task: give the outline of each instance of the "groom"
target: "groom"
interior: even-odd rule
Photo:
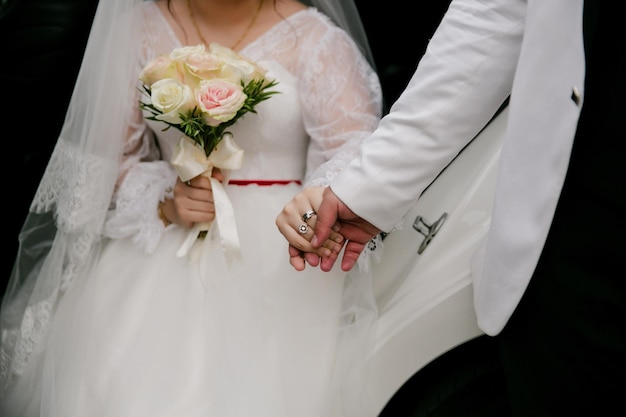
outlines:
[[[453,0],[407,88],[375,131],[363,144],[361,157],[346,167],[325,191],[310,245],[301,234],[290,239],[291,264],[303,268],[305,260],[328,271],[336,260],[311,254],[327,239],[332,226],[348,239],[341,265],[344,270],[352,269],[365,244],[380,231],[390,231],[404,216],[433,179],[491,117],[509,94],[510,100],[507,131],[504,138],[491,227],[472,264],[475,309],[481,330],[499,339],[514,416],[547,415],[607,415],[612,408],[622,408],[620,383],[626,375],[626,281],[621,272],[626,251],[626,186],[624,124],[626,89],[626,39],[617,13],[610,1],[590,0],[521,1],[517,0]]]

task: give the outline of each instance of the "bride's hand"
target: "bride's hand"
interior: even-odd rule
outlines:
[[[210,222],[214,220],[215,216],[215,208],[211,181],[203,175],[199,175],[186,182],[182,181],[178,178],[173,191],[174,198],[166,200],[161,204],[161,209],[166,219],[171,222],[186,228],[191,228],[195,223],[202,222]],[[220,181],[224,181],[224,174],[218,169],[214,169],[212,176]]]
[[[345,240],[341,234],[332,231],[328,239],[320,248],[313,248],[310,243],[314,233],[315,225],[317,220],[315,210],[321,204],[323,191],[327,187],[307,187],[294,197],[283,209],[276,219],[276,224],[280,232],[289,241],[289,250],[290,264],[297,270],[302,271],[308,262],[311,266],[318,266],[321,258],[335,259],[343,246]]]

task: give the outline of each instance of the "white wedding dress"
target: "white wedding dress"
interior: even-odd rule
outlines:
[[[156,213],[157,201],[169,192],[176,176],[168,161],[181,132],[159,124],[139,119],[127,148],[137,150],[126,158],[125,171],[107,220],[101,254],[87,276],[76,276],[51,317],[47,337],[28,354],[30,358],[3,402],[3,417],[34,416],[73,417],[327,417],[340,414],[342,386],[359,355],[355,349],[376,315],[374,309],[360,315],[361,331],[350,330],[362,300],[370,300],[366,278],[348,285],[339,267],[327,274],[313,267],[297,273],[288,263],[287,243],[274,224],[278,212],[303,187],[295,182],[271,185],[225,185],[226,192],[233,206],[243,260],[227,263],[220,242],[219,231],[214,227],[203,243],[197,262],[175,255],[189,231],[175,225],[162,228]],[[230,180],[299,180],[306,184],[325,185],[357,153],[360,140],[375,128],[380,114],[380,88],[375,74],[346,35],[338,31],[316,9],[307,9],[288,17],[244,49],[241,53],[262,65],[279,81],[277,94],[257,107],[258,114],[248,113],[230,129],[237,144],[244,149],[244,167],[229,173]],[[141,67],[157,54],[181,46],[160,10],[149,1],[143,8],[147,21]],[[162,161],[148,161],[155,152],[146,145],[155,133],[162,155]],[[73,152],[59,144],[55,155]],[[355,87],[348,95],[343,90]]]

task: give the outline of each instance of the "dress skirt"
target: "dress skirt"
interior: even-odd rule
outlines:
[[[42,415],[57,417],[263,417],[323,417],[331,415],[330,391],[345,273],[338,268],[328,274],[310,266],[303,272],[295,271],[288,262],[287,242],[275,226],[275,216],[300,188],[295,184],[265,186],[227,186],[234,207],[243,260],[227,264],[217,234],[210,233],[196,262],[175,255],[189,232],[175,225],[168,226],[155,252],[150,254],[142,253],[130,239],[107,241],[98,260],[89,273],[77,280],[62,299],[52,323],[45,354],[37,353],[20,382],[17,393],[37,392],[34,403],[24,398],[14,398],[17,415],[36,416],[40,398]]]

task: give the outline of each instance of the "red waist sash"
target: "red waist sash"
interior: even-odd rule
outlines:
[[[235,185],[242,186],[254,184],[261,186],[280,185],[285,185],[291,183],[295,183],[301,185],[301,180],[229,180],[228,183],[230,185]]]

